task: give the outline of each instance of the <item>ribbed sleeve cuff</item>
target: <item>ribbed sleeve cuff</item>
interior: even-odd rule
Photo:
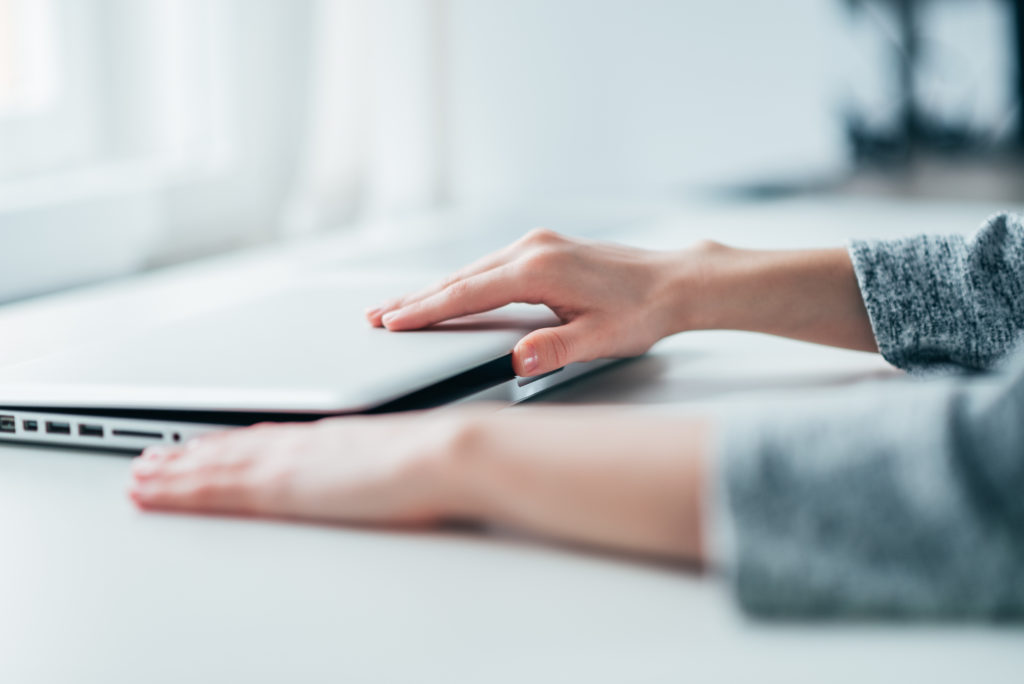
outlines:
[[[947,371],[954,367],[963,367],[965,359],[972,356],[971,350],[963,347],[970,344],[977,326],[974,314],[965,297],[967,250],[963,236],[917,236],[893,241],[855,240],[849,244],[849,252],[879,350],[885,359],[897,367],[912,371]]]

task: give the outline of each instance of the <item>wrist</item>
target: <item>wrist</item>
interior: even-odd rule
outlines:
[[[705,419],[611,414],[596,416],[590,412],[563,410],[496,412],[472,408],[449,412],[455,417],[435,460],[433,480],[440,495],[438,517],[499,524],[574,543],[699,562],[704,561],[703,516],[706,495],[705,470],[711,426]],[[679,434],[687,436],[680,445]]]
[[[668,253],[659,268],[661,286],[660,295],[657,299],[662,302],[665,336],[685,331],[714,329],[723,327],[722,309],[730,304],[723,299],[727,289],[724,282],[729,276],[729,267],[740,250],[709,240],[703,240],[687,248]]]
[[[424,465],[429,474],[427,481],[433,483],[432,491],[436,492],[436,508],[441,518],[482,521],[488,517],[487,506],[488,499],[482,488],[484,480],[480,472],[485,466],[487,427],[496,410],[491,406],[460,407],[446,412],[439,421],[439,434],[434,447],[426,456]]]
[[[870,351],[878,350],[849,255],[844,248],[775,251],[738,249],[706,241],[674,254],[670,264],[666,299],[671,302],[672,320],[669,334],[686,330],[739,330],[771,334],[823,344]]]

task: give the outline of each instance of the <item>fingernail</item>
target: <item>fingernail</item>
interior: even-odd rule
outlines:
[[[525,343],[520,346],[520,354],[524,371],[528,374],[533,372],[539,366],[539,360],[536,351],[532,345],[528,343]]]
[[[397,317],[398,313],[397,311],[393,311],[384,315],[382,319],[382,323],[386,326],[391,322]]]
[[[375,307],[366,309],[365,314],[368,317],[372,317],[381,311],[381,307]]]

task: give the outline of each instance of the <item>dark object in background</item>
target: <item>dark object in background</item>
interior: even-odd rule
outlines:
[[[944,121],[922,107],[917,97],[920,62],[922,51],[922,10],[930,0],[845,0],[850,12],[863,11],[866,5],[874,4],[889,11],[896,22],[898,36],[893,43],[893,66],[899,91],[899,114],[893,127],[881,130],[865,125],[863,116],[855,112],[847,112],[847,131],[856,160],[863,165],[904,166],[921,153],[929,155],[962,155],[973,156],[1024,151],[1024,125],[1019,110],[1024,98],[1024,0],[1005,0],[1011,18],[1009,48],[1013,50],[1014,80],[1012,89],[1018,110],[1017,124],[1012,138],[994,144],[992,136],[980,133],[965,122]]]
[[[1014,42],[1016,74],[1016,93],[1019,107],[1024,101],[1024,0],[1011,0],[1013,20]],[[1018,149],[1024,150],[1024,125],[1021,114],[1018,112],[1018,125],[1016,133],[1016,140]]]
[[[715,196],[729,200],[761,201],[807,194],[843,194],[857,196],[955,200],[1024,204],[1024,0],[992,0],[976,4],[962,0],[842,0],[848,12],[854,47],[885,52],[868,53],[867,66],[873,70],[873,88],[879,83],[892,84],[885,92],[858,99],[856,88],[851,85],[844,105],[845,127],[854,165],[843,175],[802,178],[772,177],[717,189]],[[954,98],[930,98],[935,81],[943,82],[932,69],[951,58],[972,57],[977,47],[989,50],[980,60],[984,70],[962,69]],[[965,27],[948,17],[950,7],[971,12],[984,4],[989,12],[986,22]],[[973,97],[976,85],[998,90],[1000,102],[978,114]],[[999,69],[991,72],[991,57],[998,57]],[[863,77],[851,68],[851,84]]]

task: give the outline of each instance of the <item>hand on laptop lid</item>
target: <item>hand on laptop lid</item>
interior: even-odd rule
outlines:
[[[420,329],[449,319],[495,309],[513,302],[547,305],[563,323],[528,333],[516,346],[513,355],[515,372],[522,377],[544,374],[571,363],[601,358],[634,356],[644,352],[660,339],[678,329],[674,291],[679,264],[669,254],[566,237],[544,229],[533,230],[512,244],[477,261],[425,290],[395,299],[366,312],[371,324],[394,331]]]

